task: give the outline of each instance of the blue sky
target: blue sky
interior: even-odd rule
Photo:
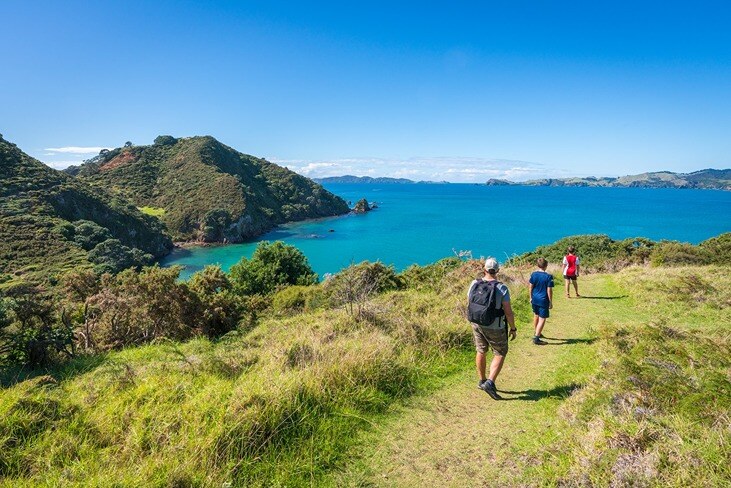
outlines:
[[[350,174],[456,181],[483,181],[494,176],[518,180],[547,176],[591,175],[612,176],[658,170],[685,171],[731,167],[731,5],[725,2],[352,2],[206,1],[106,2],[3,0],[0,4],[2,58],[0,62],[0,133],[30,154],[56,168],[88,158],[104,147],[150,143],[158,135],[211,135],[242,152],[264,157],[311,177]]]

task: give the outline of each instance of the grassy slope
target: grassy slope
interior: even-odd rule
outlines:
[[[567,343],[537,348],[531,345],[525,289],[511,282],[521,329],[498,384],[510,401],[496,403],[475,388],[470,333],[457,311],[463,306],[465,286],[475,271],[469,267],[451,274],[438,292],[409,290],[382,295],[369,308],[375,320],[355,325],[343,311],[331,310],[266,320],[259,326],[216,343],[200,339],[184,344],[157,344],[78,361],[49,376],[19,382],[0,391],[0,469],[2,486],[142,486],[283,486],[340,485],[363,486],[472,486],[502,482],[508,485],[609,485],[613,475],[619,486],[651,484],[683,486],[691,475],[703,485],[714,486],[728,478],[728,458],[730,281],[725,267],[708,267],[688,278],[684,270],[630,269],[619,274],[582,277],[582,293],[593,296],[631,296],[612,300],[592,299],[566,301],[560,293],[545,334]],[[662,344],[650,320],[672,324],[675,335]],[[672,290],[702,288],[702,293],[687,293],[685,304],[669,304]],[[698,329],[691,344],[681,335],[691,328]],[[684,393],[678,401],[672,400],[675,391]],[[586,385],[567,398],[577,384]]]
[[[462,353],[470,344],[462,319],[455,313],[452,289],[443,294],[409,291],[384,294],[371,304],[379,319],[355,324],[342,310],[328,310],[281,319],[273,316],[251,331],[230,336],[217,344],[203,339],[183,344],[152,345],[114,353],[94,361],[78,361],[58,372],[13,384],[0,393],[0,472],[5,486],[27,485],[132,486],[217,486],[230,481],[236,486],[305,486],[342,462],[345,448],[351,444],[355,433],[386,413],[394,401],[430,387],[427,379],[446,376],[463,364]],[[468,278],[459,277],[460,289]]]
[[[526,341],[528,327],[524,327],[521,341],[514,344],[498,383],[507,401],[497,403],[475,388],[475,372],[466,370],[435,395],[422,397],[402,410],[398,416],[372,430],[361,440],[366,447],[347,468],[331,477],[330,484],[341,486],[552,486],[557,485],[580,486],[719,486],[729,482],[729,414],[731,410],[729,327],[731,323],[729,281],[725,268],[707,268],[703,270],[631,269],[617,275],[593,275],[581,280],[584,295],[624,298],[567,300],[558,292],[555,308],[545,333],[555,345],[538,348]],[[689,297],[673,304],[676,294]],[[663,329],[659,324],[672,324],[673,329]],[[566,399],[579,385],[585,386]]]

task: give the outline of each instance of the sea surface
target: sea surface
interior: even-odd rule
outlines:
[[[354,262],[379,260],[401,270],[412,264],[427,264],[461,251],[470,251],[474,257],[495,256],[501,261],[514,254],[525,252],[569,235],[603,233],[615,239],[631,237],[677,240],[696,244],[706,239],[731,230],[731,192],[702,190],[496,186],[465,184],[326,184],[326,188],[352,203],[364,197],[379,207],[370,213],[315,220],[282,226],[252,242],[221,246],[198,247],[176,250],[162,261],[162,265],[183,265],[183,279],[210,264],[219,264],[226,270],[243,257],[250,257],[260,240],[281,240],[300,249],[318,274],[334,273]]]

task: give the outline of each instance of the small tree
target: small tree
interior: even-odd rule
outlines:
[[[251,295],[255,294],[266,295],[271,293],[282,287],[290,285],[308,285],[317,283],[317,276],[311,268],[304,254],[296,248],[279,241],[274,242],[262,241],[257,247],[251,259],[242,258],[242,260],[231,268],[231,278],[235,292],[243,295]]]
[[[196,306],[200,320],[202,332],[209,337],[216,337],[235,329],[241,317],[244,307],[241,298],[231,291],[232,286],[227,274],[223,272],[220,266],[206,266],[202,271],[195,273],[188,283],[189,288],[196,294],[199,302]]]

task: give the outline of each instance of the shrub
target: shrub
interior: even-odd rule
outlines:
[[[7,293],[8,297],[0,301],[0,357],[5,364],[27,366],[32,368],[49,365],[57,355],[74,356],[72,327],[59,319],[50,298],[44,294],[43,290],[27,285],[21,285],[15,287]]]
[[[686,243],[682,243],[671,241],[662,241],[654,247],[651,256],[651,263],[655,266],[668,266],[699,265],[708,264],[710,261],[710,257],[705,249]]]
[[[87,310],[85,327],[89,332],[89,342],[95,349],[104,350],[119,348],[127,345],[147,343],[159,338],[167,338],[179,340],[191,337],[201,325],[201,318],[195,307],[199,303],[195,294],[188,289],[187,285],[178,282],[179,268],[162,268],[155,266],[138,271],[127,270],[114,277],[107,275],[102,281],[100,291],[86,300]]]
[[[195,273],[188,283],[189,288],[195,293],[198,299],[196,306],[199,312],[200,325],[204,334],[210,337],[220,336],[236,328],[243,312],[243,303],[240,297],[232,292],[232,286],[227,274],[223,272],[220,266],[206,266],[202,271]]]
[[[244,295],[251,295],[256,294],[267,295],[282,287],[290,285],[308,285],[317,283],[317,276],[310,267],[306,257],[296,248],[279,241],[274,242],[262,241],[257,247],[251,259],[244,258],[231,268],[230,274],[234,290],[238,293]]]
[[[366,261],[347,267],[326,281],[324,287],[332,303],[337,306],[344,306],[350,315],[362,318],[365,304],[371,296],[385,291],[398,289],[403,287],[402,281],[396,274],[392,266],[386,266],[379,262],[372,263]]]
[[[714,264],[725,265],[731,265],[731,232],[728,232],[699,243],[699,247],[708,253],[709,261]]]
[[[461,265],[462,261],[457,257],[450,257],[425,266],[413,265],[409,267],[399,275],[405,287],[421,290],[426,289],[436,290],[440,288],[442,280],[453,270]]]
[[[124,245],[117,239],[107,239],[92,249],[88,255],[89,260],[96,265],[97,271],[101,273],[114,273],[132,267],[138,267],[150,264],[153,260],[153,256],[144,252],[137,248],[130,248]]]
[[[113,239],[109,230],[99,225],[92,221],[84,220],[73,222],[73,241],[85,250],[89,251],[99,244],[109,239]]]

